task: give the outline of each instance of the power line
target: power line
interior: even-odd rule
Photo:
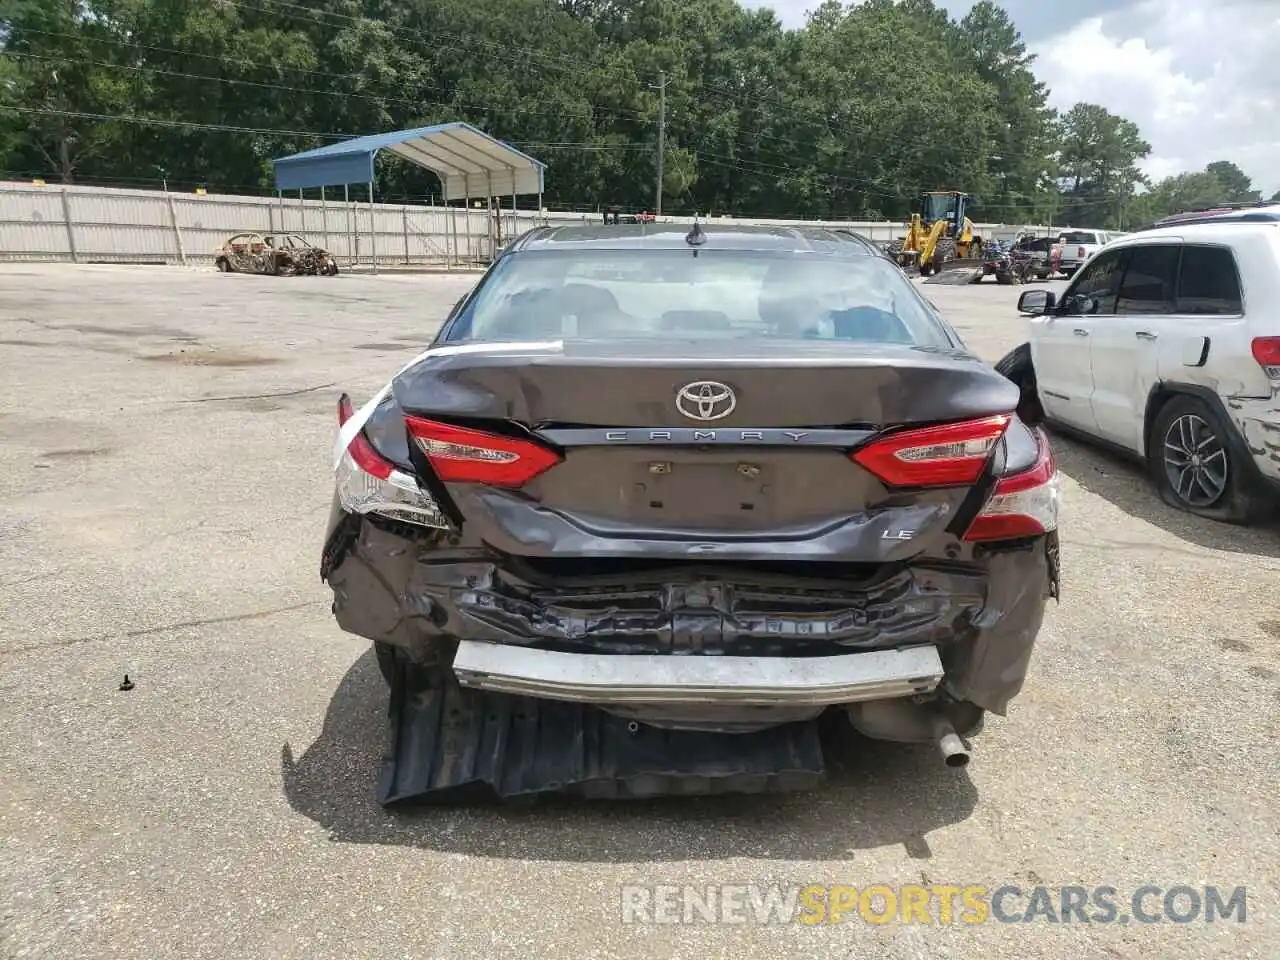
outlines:
[[[338,90],[322,90],[258,81],[190,73],[147,65],[116,64],[106,61],[78,58],[53,57],[22,52],[2,51],[1,56],[65,64],[87,64],[106,68],[166,76],[212,83],[222,83],[268,90],[307,94],[322,97],[339,96],[381,103],[398,103],[416,107],[426,105],[446,107],[466,107],[474,110],[493,111],[495,107],[455,100],[451,102],[409,99],[401,97],[354,93]],[[541,116],[593,118],[589,115],[575,114],[564,111],[522,110],[522,112]]]
[[[21,32],[50,37],[167,54],[187,58],[192,57],[240,66],[254,67],[265,70],[279,70],[336,80],[349,80],[362,84],[370,78],[360,74],[350,73],[344,74],[252,60],[245,58],[183,50],[101,36],[69,34],[24,27]],[[88,63],[134,70],[147,70],[168,75],[224,82],[243,82],[231,78],[207,77],[170,71],[166,68],[147,64],[115,64],[108,61],[88,61],[79,59],[55,58],[23,51],[5,50],[2,54],[63,62]],[[469,106],[475,109],[494,110],[492,106],[456,100],[450,102],[413,100],[391,96],[277,86],[276,88],[326,95],[337,93],[344,96],[414,105],[425,103],[443,106]],[[571,117],[604,121],[633,120],[645,123],[653,122],[641,114],[631,111],[572,113],[561,111],[520,111],[544,116]],[[449,87],[415,77],[413,85],[449,93]]]
[[[107,122],[119,122],[166,127],[192,128],[210,132],[279,136],[308,137],[338,141],[355,139],[357,135],[240,126],[165,119],[122,114],[109,114],[16,106],[0,104],[0,111],[12,111],[26,114],[47,115]],[[649,149],[647,144],[599,144],[587,142],[520,142],[513,146],[543,149],[567,149],[593,151],[628,150],[640,150]]]
[[[211,132],[272,136],[308,137],[335,141],[353,139],[352,135],[307,131],[261,128],[133,116],[1,105],[0,110],[37,115],[46,115],[106,122],[120,122],[169,128],[196,129]],[[615,150],[644,150],[650,148],[645,144],[597,144],[568,142],[540,143],[527,142],[514,145],[528,148],[596,151]],[[785,170],[789,175],[775,177],[777,182],[788,183],[803,182],[813,179],[830,182],[841,182],[841,177],[820,172],[800,174],[793,168],[777,168],[780,173]],[[739,161],[710,154],[694,154],[700,159],[717,166],[740,170],[747,173],[760,174],[766,171],[750,168]],[[1073,207],[1098,207],[1115,203],[1116,197],[1091,198],[1087,200],[1074,201],[1058,196]],[[1028,205],[1019,204],[999,205],[983,204],[982,210],[1024,210]],[[887,199],[902,199],[902,193],[879,193],[874,195]]]
[[[148,65],[132,65],[90,60],[77,60],[10,51],[7,55],[61,63],[89,63],[108,68],[152,73],[172,77],[323,96],[336,95],[380,103],[398,103],[416,107],[426,104],[451,108],[461,107],[488,112],[501,108],[454,98],[452,102],[420,100],[391,96],[299,87],[277,83],[195,74]],[[261,62],[210,54],[201,54],[89,35],[79,36],[32,29],[24,32],[151,50],[182,56],[195,56],[218,61],[267,69],[272,67]],[[524,110],[534,115],[578,118],[590,121],[608,122],[623,119],[638,119],[646,123],[655,122],[634,112],[606,114]],[[780,100],[754,96],[754,102],[743,103],[738,92],[725,90],[717,85],[703,83],[704,92],[732,98],[734,105],[747,111],[767,105],[784,106]],[[819,174],[831,182],[849,184],[864,193],[875,193],[874,188],[886,186],[878,181],[846,175]],[[758,131],[738,131],[745,139],[770,140],[785,144],[795,150],[801,149],[794,138]],[[286,66],[287,69],[319,76],[360,81],[367,79],[355,74],[338,74]],[[380,23],[393,33],[403,32],[383,22],[329,11],[321,11],[327,15],[354,22],[363,21]],[[810,121],[810,126],[819,126],[829,135],[834,135],[829,116],[818,123]],[[785,105],[789,111],[798,106],[817,112],[820,107],[801,101]],[[262,0],[282,7],[309,9],[285,0]],[[665,88],[670,80],[663,79],[660,89],[660,105],[665,106]],[[900,199],[901,191],[891,190],[879,196]],[[764,168],[771,166],[761,161],[749,161]],[[666,151],[660,146],[659,167]],[[474,40],[478,44],[494,46],[493,42]],[[227,0],[236,6],[249,8],[235,0]],[[444,89],[437,84],[422,84],[435,89]],[[445,38],[459,39],[450,34],[439,34]],[[920,147],[927,145],[927,138],[921,138]],[[1020,208],[1024,205],[1009,204],[1010,208]],[[855,129],[867,129],[866,125],[858,125]]]
[[[165,127],[197,129],[214,132],[223,132],[243,134],[317,138],[337,141],[354,139],[356,135],[323,133],[319,132],[248,127],[222,124],[215,124],[124,115],[115,115],[0,104],[0,110],[29,114],[59,116],[69,118],[132,123]]]
[[[563,62],[563,66],[556,65],[556,69],[576,75],[580,74],[584,65],[583,58],[558,54],[550,54],[534,48],[448,33],[422,34],[404,26],[394,26],[386,21],[307,6],[288,0],[258,0],[278,8],[288,8],[300,11],[313,25],[317,17],[329,17],[353,23],[370,23],[379,25],[393,36],[403,37],[419,44],[425,37],[437,42],[442,39],[464,47],[469,44],[490,48],[496,56],[509,57],[514,50],[526,54],[531,61],[555,59]],[[643,82],[639,75],[620,65],[587,60],[585,65],[625,73],[638,81]],[[260,9],[256,10],[241,0],[223,0],[226,4],[260,13],[267,12]],[[302,19],[295,13],[291,18],[296,22]]]

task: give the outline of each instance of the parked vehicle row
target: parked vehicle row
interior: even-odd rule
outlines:
[[[981,273],[972,280],[977,284],[986,277],[993,277],[1002,285],[1025,283],[1033,279],[1046,280],[1059,276],[1070,278],[1099,250],[1125,234],[1110,231],[1074,229],[1047,236],[1021,235],[1011,243],[992,241],[984,247]]]

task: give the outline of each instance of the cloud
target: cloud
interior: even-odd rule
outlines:
[[[1079,0],[1057,5],[1040,0],[1008,0],[1003,5],[1037,57],[1035,72],[1051,89],[1050,103],[1063,111],[1078,102],[1093,102],[1135,122],[1153,149],[1142,169],[1155,179],[1175,173],[1202,169],[1208,162],[1223,159],[1237,163],[1267,196],[1280,188],[1280,4],[1274,0]],[[772,7],[786,27],[800,27],[818,0],[740,0],[747,8]],[[964,16],[974,0],[941,1],[954,18]]]
[[[1051,104],[1063,110],[1080,101],[1096,103],[1136,123],[1153,150],[1143,169],[1154,178],[1201,168],[1219,158],[1234,161],[1268,195],[1280,188],[1280,58],[1280,6],[1260,0],[1144,0],[1119,12],[1084,19],[1063,33],[1035,46],[1037,74],[1051,89]]]

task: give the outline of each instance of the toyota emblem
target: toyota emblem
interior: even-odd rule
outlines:
[[[676,395],[676,407],[679,412],[690,419],[706,422],[718,420],[730,415],[736,407],[736,395],[730,387],[722,383],[714,381],[696,381],[680,387]]]

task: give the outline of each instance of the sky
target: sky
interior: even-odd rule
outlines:
[[[1093,102],[1135,122],[1153,149],[1142,168],[1153,179],[1200,169],[1216,159],[1235,162],[1264,193],[1264,200],[1280,188],[1280,0],[1003,0],[1002,5],[1037,58],[1032,68],[1050,90],[1050,104],[1064,111],[1077,102]],[[771,7],[785,26],[799,27],[817,0],[740,0],[745,7]],[[967,12],[974,0],[934,0],[957,18]]]

